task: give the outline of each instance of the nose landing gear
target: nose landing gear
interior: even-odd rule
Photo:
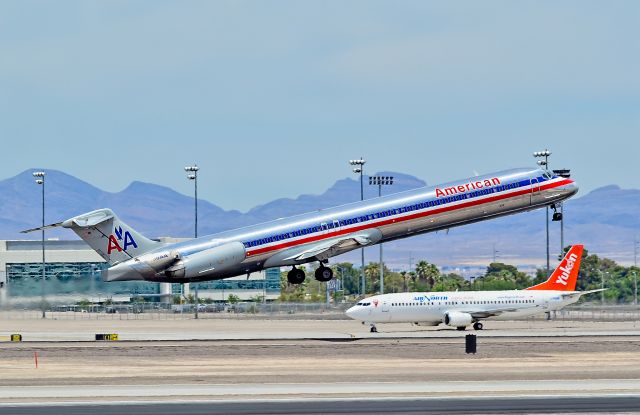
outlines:
[[[557,211],[557,207],[555,204],[551,204],[550,207],[554,212],[552,216],[552,221],[562,221],[563,217],[562,213]]]

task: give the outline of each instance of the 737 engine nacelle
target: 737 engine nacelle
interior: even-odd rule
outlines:
[[[170,266],[164,270],[165,276],[172,280],[200,278],[222,275],[227,271],[240,264],[246,258],[246,251],[243,243],[239,242],[231,242],[182,257]]]
[[[473,318],[469,313],[459,312],[454,311],[452,312],[448,312],[444,314],[443,321],[445,325],[455,327],[463,327],[468,325],[472,323]]]

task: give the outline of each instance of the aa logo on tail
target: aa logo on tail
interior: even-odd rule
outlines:
[[[124,234],[121,226],[114,229],[114,233],[109,236],[109,241],[108,245],[107,254],[110,255],[112,251],[116,250],[119,252],[126,251],[131,246],[136,249],[138,246],[133,237],[129,231],[124,231]],[[120,245],[119,241],[122,242],[123,246]]]

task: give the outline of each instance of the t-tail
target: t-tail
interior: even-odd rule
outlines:
[[[548,279],[547,281],[528,288],[526,290],[543,290],[566,291],[575,291],[584,245],[573,245],[569,250],[561,262]]]
[[[133,258],[160,246],[160,242],[148,239],[121,221],[110,209],[104,208],[73,217],[62,222],[45,226],[44,229],[63,227],[71,229],[104,259],[111,265]],[[43,229],[42,227],[21,231],[26,233]]]

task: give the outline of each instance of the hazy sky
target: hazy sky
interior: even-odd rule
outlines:
[[[201,167],[200,194],[225,208],[245,210],[278,197],[294,197],[302,193],[320,193],[336,180],[351,175],[347,159],[365,156],[367,171],[393,170],[413,174],[433,184],[489,171],[534,164],[531,152],[548,147],[553,151],[552,167],[570,167],[584,192],[608,184],[640,188],[640,2],[636,1],[304,1],[0,1],[0,180],[35,166],[60,169],[111,192],[121,190],[134,180],[153,182],[191,193],[182,166],[196,161]]]

